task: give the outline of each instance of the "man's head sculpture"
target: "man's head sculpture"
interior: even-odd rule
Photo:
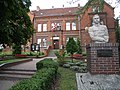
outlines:
[[[100,18],[98,14],[97,14],[93,16],[93,23],[92,21],[93,26],[89,27],[88,32],[91,38],[92,42],[97,43],[107,43],[109,39],[108,30],[106,26],[105,25],[101,25],[100,22]]]

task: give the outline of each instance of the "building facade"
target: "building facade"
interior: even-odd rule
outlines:
[[[101,23],[106,25],[108,28],[110,38],[109,42],[114,43],[116,42],[115,36],[115,32],[114,30],[115,26],[114,14],[114,8],[113,8],[108,4],[105,1],[103,12],[99,11],[99,6],[95,4],[89,7],[84,13],[80,14],[76,13],[79,12],[77,11],[84,10],[78,3],[78,6],[76,7],[72,7],[64,8],[66,7],[60,8],[45,9],[41,9],[38,7],[36,8],[38,9],[30,12],[30,17],[31,15],[33,23],[35,31],[35,32],[32,38],[32,43],[36,43],[40,45],[41,52],[42,51],[46,48],[50,46],[53,49],[60,49],[64,46],[65,47],[67,42],[71,36],[72,37],[73,37],[76,41],[78,37],[81,41],[82,48],[85,49],[85,46],[91,42],[91,40],[88,34],[87,29],[92,23],[92,16],[97,13],[98,14],[99,14],[101,19]]]

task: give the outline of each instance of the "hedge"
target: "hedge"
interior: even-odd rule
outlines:
[[[45,62],[44,60],[37,63],[37,68],[38,66],[37,71],[30,79],[26,79],[21,81],[14,86],[11,86],[13,87],[9,90],[51,90],[52,87],[50,86],[53,84],[57,74],[56,71],[58,67],[57,65],[59,65],[51,59],[45,59]],[[43,65],[42,66],[41,68],[39,64]]]
[[[55,63],[50,57],[49,59],[45,59],[42,61],[37,62],[36,66],[37,70],[40,70],[42,68],[55,68],[57,72],[58,66],[59,65],[56,61]]]

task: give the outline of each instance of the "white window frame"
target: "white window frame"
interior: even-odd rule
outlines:
[[[39,44],[41,48],[41,43],[42,40],[41,39],[37,39],[37,44]]]
[[[45,38],[43,38],[43,47],[47,47],[47,39]]]
[[[72,30],[76,30],[76,23],[74,22],[72,22]]]
[[[92,8],[92,12],[97,13],[95,12],[100,12],[100,7],[98,6],[93,6]]]
[[[70,30],[70,22],[66,22],[66,30]]]
[[[42,30],[42,24],[38,24],[38,32],[41,32]]]
[[[47,24],[43,24],[43,31],[47,31]]]

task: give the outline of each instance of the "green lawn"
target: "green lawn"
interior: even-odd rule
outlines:
[[[60,67],[59,66],[58,72],[60,73],[60,77],[58,82],[59,86],[58,84],[58,90],[77,90],[76,79],[76,74],[75,76],[76,72],[72,71],[72,70]]]
[[[20,61],[25,60],[26,59],[16,59],[12,60],[4,60],[0,61],[0,64],[9,63]]]

